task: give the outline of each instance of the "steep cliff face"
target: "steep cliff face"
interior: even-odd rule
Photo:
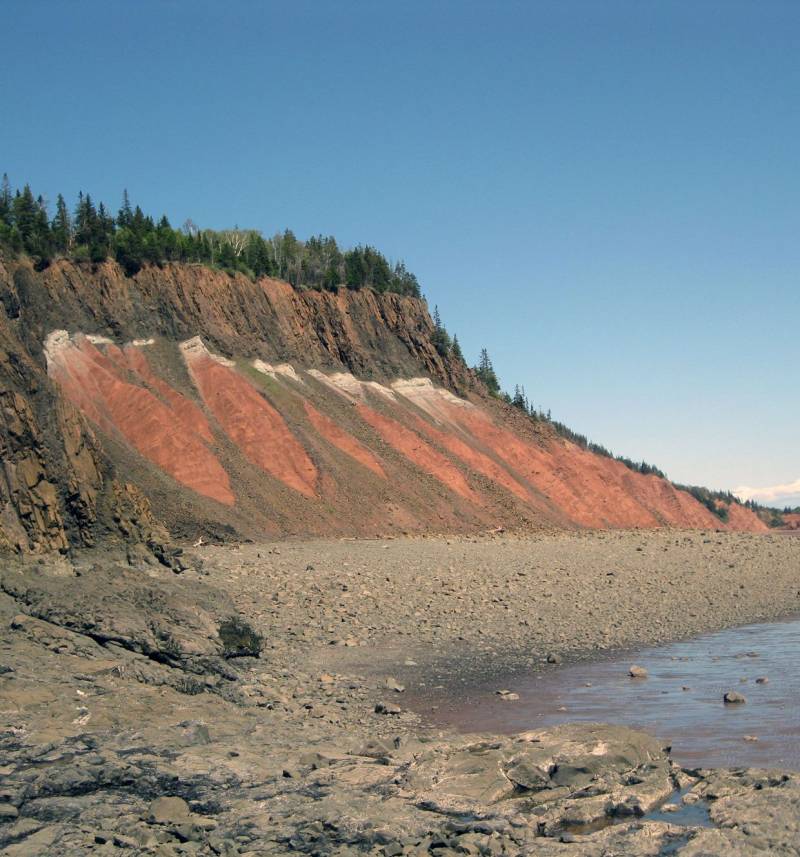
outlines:
[[[178,538],[307,534],[366,534],[513,527],[724,527],[759,530],[765,526],[745,508],[733,507],[727,526],[691,497],[658,477],[641,475],[566,442],[479,393],[470,372],[460,362],[442,359],[431,343],[432,323],[423,301],[367,291],[301,292],[273,279],[254,282],[192,265],[148,268],[128,279],[113,262],[93,268],[59,262],[38,273],[22,261],[0,263],[0,444],[4,469],[0,489],[0,545],[19,551],[64,550],[103,539],[158,542],[166,537],[161,522]]]
[[[0,490],[0,545],[22,552],[65,551],[72,545],[90,546],[101,538],[112,534],[124,541],[151,541],[165,538],[166,532],[152,517],[146,496],[119,474],[102,448],[89,422],[48,377],[38,347],[28,348],[24,303],[20,303],[8,269],[0,262],[0,283],[4,311],[0,313],[0,456],[3,468]]]
[[[111,337],[119,343],[155,336],[178,342],[200,335],[211,349],[227,357],[279,359],[325,369],[345,369],[361,377],[393,377],[425,373],[447,386],[460,387],[469,382],[463,368],[440,357],[430,340],[434,328],[424,301],[392,294],[378,295],[369,290],[329,292],[299,291],[282,282],[265,278],[255,283],[240,274],[232,276],[193,264],[146,268],[128,279],[115,263],[108,262],[93,269],[61,261],[39,274],[26,265],[17,265],[12,278],[6,275],[1,298],[6,305],[23,307],[29,346],[38,348],[52,330],[62,328]]]

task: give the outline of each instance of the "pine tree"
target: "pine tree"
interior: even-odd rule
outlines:
[[[478,377],[494,396],[500,393],[500,386],[490,358],[487,351],[485,347],[480,351],[479,363],[475,370]]]
[[[92,237],[92,228],[93,222],[96,217],[96,213],[89,195],[84,196],[83,192],[79,190],[78,200],[76,204],[74,215],[74,220],[75,240],[77,245],[88,247]]]
[[[19,231],[27,249],[28,245],[33,239],[36,231],[37,213],[37,206],[30,187],[27,183],[20,194],[18,190],[12,202],[12,215],[14,224]]]
[[[514,395],[511,402],[516,407],[527,412],[529,407],[524,388],[517,385],[515,385]]]
[[[51,231],[55,249],[58,252],[66,254],[71,249],[72,243],[72,222],[64,199],[62,195],[58,194],[56,206],[56,212],[51,227]]]
[[[127,189],[124,189],[122,204],[117,217],[117,226],[122,228],[131,227],[133,220],[133,213]]]
[[[4,172],[0,189],[0,224],[4,224],[10,227],[12,214],[12,194],[8,175]]]
[[[443,325],[439,313],[438,306],[435,306],[433,315],[434,329],[432,336],[432,342],[438,354],[443,357],[449,354],[451,346],[451,341],[449,335]]]
[[[462,363],[464,362],[464,359],[461,347],[456,334],[455,336],[454,334],[451,349],[451,354],[453,358]]]

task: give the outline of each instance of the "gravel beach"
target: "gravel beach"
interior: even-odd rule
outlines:
[[[589,658],[605,650],[669,641],[709,631],[800,612],[800,542],[782,535],[665,531],[614,531],[518,537],[507,535],[363,541],[319,541],[202,549],[210,581],[228,591],[239,609],[279,649],[285,646],[301,659],[321,665],[356,665],[364,671],[401,670],[408,657],[423,667],[449,666],[462,680],[504,667],[537,666],[554,654],[566,660]]]

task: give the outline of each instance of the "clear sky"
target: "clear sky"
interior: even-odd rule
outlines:
[[[210,227],[248,226],[270,233],[289,226],[301,237],[333,233],[342,244],[371,243],[411,268],[472,362],[486,345],[506,389],[523,383],[530,398],[567,424],[620,453],[654,462],[676,480],[718,487],[785,486],[770,500],[800,499],[800,399],[800,297],[800,3],[792,2],[645,2],[488,2],[222,2],[7,0],[3,4],[0,170],[53,200],[59,190],[72,201],[80,188],[117,209],[124,186],[147,212]]]

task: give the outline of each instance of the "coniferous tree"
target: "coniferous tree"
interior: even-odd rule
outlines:
[[[12,249],[13,252],[19,252],[19,236],[15,232],[13,224],[12,207],[13,198],[8,175],[4,173],[0,187],[0,246],[5,245]]]
[[[483,348],[480,353],[479,363],[475,370],[477,375],[493,395],[498,395],[500,391],[500,386],[490,358],[487,349]]]
[[[439,313],[438,306],[435,306],[433,315],[434,329],[432,336],[432,342],[438,354],[443,357],[448,356],[452,344],[449,335],[443,325]]]
[[[4,172],[0,189],[0,223],[3,223],[9,227],[11,226],[12,206],[12,201],[13,197],[8,174]]]
[[[464,359],[461,347],[456,334],[453,337],[451,349],[451,355],[457,360],[462,363],[464,362]]]
[[[132,225],[133,217],[133,213],[127,189],[126,188],[123,192],[122,204],[117,217],[117,226],[124,228],[128,228]]]
[[[27,183],[21,192],[17,191],[12,203],[12,214],[14,223],[22,237],[26,250],[30,246],[36,230],[37,210],[36,203],[30,187]]]
[[[51,231],[54,248],[59,253],[65,254],[71,249],[72,243],[72,223],[66,203],[62,195],[58,193],[55,215],[51,225]]]

